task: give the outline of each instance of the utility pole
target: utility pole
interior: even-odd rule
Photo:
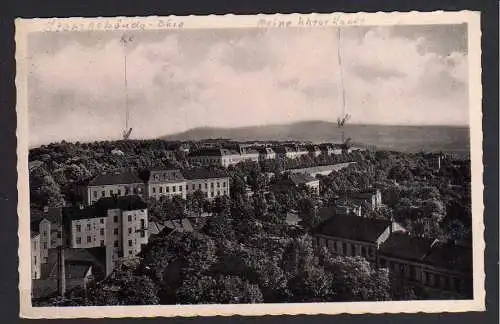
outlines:
[[[57,224],[61,226],[61,241],[58,247],[58,292],[60,297],[64,297],[66,292],[66,286],[65,263],[65,257],[64,252],[66,244],[65,239],[64,231],[65,229],[63,221],[62,210],[59,216],[59,224]]]

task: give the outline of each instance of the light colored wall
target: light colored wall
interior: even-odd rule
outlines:
[[[41,271],[41,263],[40,242],[40,234],[37,235],[31,238],[31,278],[34,279],[40,279]]]
[[[51,222],[46,219],[41,220],[41,221],[39,225],[40,241],[40,253],[41,263],[46,263],[48,258],[48,251],[51,247]]]
[[[89,186],[87,189],[87,197],[88,199],[87,204],[91,205],[101,198],[106,197],[110,197],[114,195],[121,196],[131,195],[135,193],[141,197],[144,193],[144,184],[140,183],[133,184],[118,184],[99,186]]]
[[[327,247],[329,251],[336,255],[343,256],[364,256],[368,260],[372,261],[376,260],[377,252],[377,246],[372,243],[350,240],[342,238],[335,237],[331,237],[324,235],[316,235],[316,240],[320,247]],[[363,249],[364,247],[365,254],[363,255]],[[344,247],[344,243],[345,245],[345,250]]]
[[[229,178],[211,178],[209,179],[196,179],[188,180],[187,183],[188,189],[188,193],[193,193],[197,190],[201,191],[205,194],[206,198],[210,200],[215,198],[218,196],[230,196],[229,182]],[[217,183],[220,183],[218,188]]]
[[[102,246],[106,245],[107,242],[106,237],[106,229],[107,217],[96,217],[96,218],[73,220],[71,223],[71,229],[72,233],[71,242],[72,247],[77,248],[90,248]],[[90,242],[87,240],[90,236]],[[78,230],[80,226],[80,231]]]
[[[145,231],[145,238],[141,237],[141,232],[139,231],[141,227],[141,220],[145,220],[144,221],[146,230],[147,229],[147,214],[147,210],[134,210],[130,211],[122,211],[122,224],[123,256],[124,258],[136,256],[141,250],[141,244],[146,244],[148,240],[148,234],[147,230]]]
[[[183,181],[173,182],[154,182],[148,184],[148,196],[154,198],[158,199],[162,196],[169,196],[167,197],[179,196],[184,199],[186,198],[186,185],[187,183],[184,179]]]

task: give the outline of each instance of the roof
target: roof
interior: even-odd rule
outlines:
[[[163,230],[165,226],[159,223],[153,222],[149,222],[148,225],[148,229],[150,234],[153,235],[158,234]]]
[[[347,162],[345,163],[341,163],[329,165],[325,165],[312,167],[304,168],[292,169],[286,170],[286,172],[295,173],[313,173],[333,171],[338,171],[347,167],[352,164],[357,163],[355,162]]]
[[[450,243],[439,243],[433,245],[428,254],[423,261],[428,264],[449,270],[472,274],[472,268],[473,264],[472,259],[472,249],[467,247],[455,245]]]
[[[315,178],[307,174],[303,173],[294,173],[289,175],[290,179],[295,185],[297,185],[306,184],[315,181],[320,181]]]
[[[130,211],[131,210],[138,210],[147,209],[147,203],[143,199],[138,196],[115,196],[113,197],[104,197],[99,199],[93,206],[95,210],[98,215],[107,215],[107,211],[111,209],[117,209]]]
[[[85,249],[81,248],[65,248],[64,253],[66,268],[66,273],[67,277],[71,276],[71,278],[82,278],[82,271],[86,272],[85,268],[88,269],[89,265],[93,267],[97,273],[105,274],[106,256],[105,247],[98,247],[94,248]],[[48,250],[48,258],[47,263],[42,264],[42,271],[41,275],[42,279],[52,277],[57,277],[58,265],[58,248],[53,248]]]
[[[314,233],[335,237],[350,239],[359,241],[375,243],[379,236],[391,225],[391,221],[385,220],[368,218],[364,218],[356,216],[344,215],[333,215],[321,223],[314,229]]]
[[[426,256],[430,250],[432,244],[434,240],[430,239],[421,238],[413,237],[407,234],[403,233],[394,233],[380,246],[380,253],[392,257],[406,259],[416,261],[422,261]]]
[[[217,148],[205,147],[207,148],[201,148],[191,152],[189,154],[190,157],[197,156],[222,156],[235,154],[237,153],[227,149]]]
[[[193,228],[191,222],[187,219],[183,219],[169,220],[164,223],[165,227],[175,230],[179,232],[192,232]]]
[[[154,169],[150,171],[149,181],[150,183],[171,182],[177,182],[185,180],[180,170],[176,169],[162,170],[154,170]]]
[[[80,208],[81,207],[67,207],[63,208],[63,214],[65,219],[74,220],[107,217],[107,211],[111,209],[130,210],[136,210],[147,209],[147,203],[138,196],[115,196],[113,197],[105,197],[101,198],[92,206]]]
[[[131,172],[115,172],[113,173],[104,173],[97,176],[89,182],[88,186],[97,186],[117,184],[139,184],[143,182],[137,175]]]
[[[227,178],[230,176],[229,175],[226,171],[217,169],[211,169],[199,168],[197,169],[187,169],[182,171],[183,174],[186,179],[199,179],[220,178]]]

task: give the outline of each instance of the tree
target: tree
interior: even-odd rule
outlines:
[[[301,198],[297,203],[297,207],[298,215],[301,220],[302,225],[307,228],[312,228],[317,223],[316,210],[314,203],[311,198]]]
[[[180,288],[177,293],[178,299],[182,304],[227,304],[250,303],[261,303],[263,299],[262,293],[257,285],[251,284],[247,281],[235,276],[226,276],[222,275],[213,277],[211,276],[194,276],[187,277]]]
[[[390,300],[390,283],[388,270],[382,269],[376,269],[365,259],[361,257],[331,257],[325,259],[325,269],[332,272],[334,276],[333,283],[334,288],[337,294],[336,299],[340,301],[381,301]]]

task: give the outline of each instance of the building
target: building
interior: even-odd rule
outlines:
[[[354,193],[350,196],[351,200],[356,200],[360,202],[364,202],[368,203],[371,209],[371,210],[375,210],[381,207],[382,206],[382,202],[381,191],[378,189],[373,188],[366,191],[355,193]]]
[[[296,145],[294,146],[289,146],[286,145],[282,146],[277,146],[273,149],[276,153],[276,158],[283,159],[297,159],[301,156],[310,154],[308,152],[308,151]]]
[[[472,297],[472,249],[466,247],[445,243],[441,243],[437,240],[414,237],[404,233],[393,233],[381,246],[379,252],[379,263],[381,267],[388,268],[393,278],[397,279],[396,283],[400,285],[412,285],[423,289],[427,295],[434,297],[441,297],[468,298]]]
[[[38,242],[39,240],[38,247],[40,255],[39,258],[39,263],[43,264],[43,263],[47,262],[48,255],[48,251],[51,247],[51,225],[50,221],[46,218],[42,216],[42,217],[35,220],[31,221],[31,233],[38,233],[40,237],[39,236]]]
[[[311,189],[314,193],[319,194],[319,179],[314,178],[307,174],[303,173],[294,173],[289,175],[289,177],[292,183],[297,187],[303,185]]]
[[[327,143],[325,143],[318,145],[319,148],[322,156],[326,157],[334,155],[341,155],[342,153],[342,149],[340,146]]]
[[[40,242],[40,233],[32,231],[31,234],[31,278],[34,279],[39,279],[41,274],[41,263]]]
[[[183,175],[187,180],[187,193],[193,193],[198,190],[202,192],[207,199],[211,200],[221,196],[230,196],[230,190],[229,175],[225,171],[214,169],[188,169],[183,171]]]
[[[151,170],[150,172],[149,179],[147,185],[147,197],[154,198],[158,199],[163,196],[169,197],[178,196],[184,199],[186,198],[186,184],[187,184],[186,180],[180,171],[181,170]]]
[[[362,209],[361,205],[346,198],[340,198],[335,200],[335,202],[334,211],[336,215],[352,215],[360,217],[362,216]]]
[[[270,147],[259,147],[257,149],[259,156],[259,161],[264,162],[262,161],[272,160],[276,159],[276,154],[272,148]]]
[[[148,214],[147,205],[139,196],[124,196],[120,197],[107,197],[99,199],[94,205],[86,208],[82,207],[78,208],[71,207],[63,210],[64,217],[67,222],[69,237],[69,246],[72,248],[87,248],[106,247],[109,254],[107,269],[112,269],[115,265],[118,259],[136,256],[148,242],[149,235],[148,230]]]
[[[329,217],[322,217],[326,219],[313,229],[313,234],[315,241],[316,247],[327,247],[332,254],[342,256],[360,256],[365,258],[370,261],[377,262],[377,252],[380,247],[393,233],[406,231],[402,226],[393,221],[377,219],[365,218],[342,215],[333,215]]]
[[[314,145],[307,145],[306,147],[306,151],[307,149],[309,155],[313,158],[315,158],[321,155],[322,153],[319,147],[320,146]]]
[[[334,171],[339,171],[351,165],[351,164],[355,164],[357,162],[348,162],[344,163],[341,163],[329,165],[325,165],[305,168],[291,169],[285,171],[288,172],[292,174],[295,173],[304,173],[308,174],[313,177],[317,177],[315,176],[320,175],[326,176],[330,174]]]
[[[238,152],[226,149],[209,147],[205,147],[191,152],[188,156],[189,163],[192,165],[205,166],[217,166],[228,167],[229,165],[236,164],[232,161],[240,154]]]
[[[128,171],[126,172],[103,173],[97,176],[88,183],[85,194],[87,203],[91,206],[93,204],[101,198],[115,196],[129,196],[134,195],[143,196],[145,189],[145,184],[135,173]]]

